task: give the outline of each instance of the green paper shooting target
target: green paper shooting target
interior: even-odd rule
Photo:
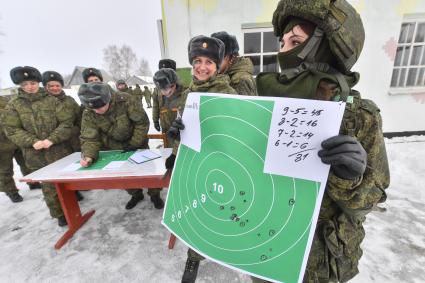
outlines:
[[[312,229],[315,224],[313,220],[321,199],[320,182],[316,181],[268,173],[264,170],[270,143],[269,138],[276,104],[274,99],[241,97],[218,95],[194,94],[198,96],[186,107],[183,118],[186,128],[175,164],[162,223],[182,241],[199,253],[219,263],[265,279],[281,282],[298,282],[304,265]],[[189,135],[200,138],[200,151],[184,144],[184,135]],[[200,119],[191,126],[192,122],[187,119],[186,111],[191,111]],[[305,150],[298,148],[298,152]]]

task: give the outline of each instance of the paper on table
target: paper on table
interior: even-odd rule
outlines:
[[[72,163],[65,167],[61,170],[59,171],[68,172],[72,172],[77,170],[81,168],[81,166],[79,162],[74,162],[76,163]]]
[[[138,164],[141,163],[149,161],[161,157],[161,155],[149,150],[141,150],[143,151],[138,151],[129,157],[129,161],[130,160]]]
[[[113,161],[111,162],[105,166],[102,170],[112,170],[117,169],[124,165],[127,161]]]

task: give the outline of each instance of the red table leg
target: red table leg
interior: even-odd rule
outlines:
[[[68,224],[68,230],[58,241],[55,245],[55,249],[60,249],[74,234],[95,212],[95,210],[92,210],[82,216],[79,205],[75,195],[75,191],[66,189],[65,184],[57,183],[55,184],[58,196],[60,202],[66,219]]]
[[[176,236],[173,234],[171,234],[169,240],[168,248],[171,249],[173,249],[176,241]]]

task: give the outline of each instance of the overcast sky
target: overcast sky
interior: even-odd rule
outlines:
[[[155,73],[160,55],[159,41],[156,21],[161,18],[161,1],[155,0],[121,0],[117,1],[109,0],[41,0],[33,1],[23,0],[0,0],[0,32],[4,35],[0,35],[0,87],[5,88],[13,85],[8,72],[15,66],[24,65],[34,66],[41,71],[54,70],[64,75],[72,73],[75,66],[90,66],[104,68],[102,49],[111,44],[127,44],[134,50],[138,58],[144,57],[149,61],[151,70]]]

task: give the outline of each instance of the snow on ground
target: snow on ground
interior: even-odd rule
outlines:
[[[25,201],[14,205],[4,194],[0,194],[0,282],[176,282],[180,282],[186,258],[187,248],[178,240],[173,251],[167,248],[169,232],[160,224],[163,210],[155,210],[146,194],[146,198],[133,209],[128,211],[123,208],[130,197],[124,190],[100,190],[83,192],[85,198],[80,204],[83,213],[96,208],[96,213],[74,236],[62,249],[56,250],[52,247],[67,229],[58,227],[56,220],[51,219],[42,197],[41,191],[30,191],[25,183],[16,182]],[[360,273],[352,282],[358,283],[373,282],[425,282],[424,268],[425,264],[425,193],[420,185],[425,173],[425,137],[387,139],[387,149],[390,161],[392,180],[388,193],[388,200],[382,207],[386,208],[386,212],[374,212],[368,216],[366,224],[366,238],[363,244],[364,255],[360,263]],[[197,282],[250,282],[249,276],[231,270],[209,261],[202,261]],[[20,174],[16,166],[15,179],[19,180]],[[166,197],[167,191],[163,189],[162,196]],[[156,146],[159,142],[153,141],[151,145]],[[151,133],[155,132],[151,124]]]

